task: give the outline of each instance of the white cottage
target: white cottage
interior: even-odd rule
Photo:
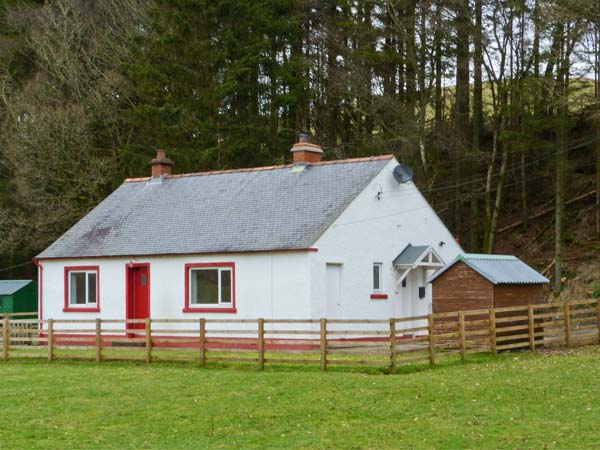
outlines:
[[[39,268],[39,310],[41,318],[66,319],[212,318],[380,318],[411,316],[430,313],[432,297],[427,277],[462,250],[414,184],[393,175],[399,163],[392,155],[321,162],[322,149],[303,138],[292,148],[294,164],[258,168],[172,175],[172,163],[161,150],[152,161],[152,177],[129,179],[36,258]]]

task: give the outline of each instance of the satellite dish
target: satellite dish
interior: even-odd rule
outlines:
[[[396,180],[399,184],[403,184],[408,182],[412,180],[413,172],[411,168],[405,165],[401,164],[396,166],[393,171],[393,175]]]

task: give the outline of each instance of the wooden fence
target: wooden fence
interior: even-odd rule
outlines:
[[[388,367],[393,374],[399,366],[417,363],[434,365],[443,359],[454,358],[466,359],[469,354],[488,352],[495,355],[500,351],[524,349],[534,352],[539,348],[553,346],[570,347],[600,342],[600,303],[597,299],[570,302],[451,312],[385,320],[323,319],[318,320],[284,319],[216,319],[76,320],[30,319],[31,313],[6,314],[1,321],[1,336],[2,360],[7,361],[11,357],[40,357],[50,361],[61,358],[91,359],[100,362],[104,360],[141,360],[147,363],[160,360],[194,360],[203,367],[208,361],[251,362],[262,370],[266,364],[314,364],[325,370],[332,365],[363,365]]]

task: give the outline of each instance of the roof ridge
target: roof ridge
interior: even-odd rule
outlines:
[[[458,256],[462,259],[473,259],[494,260],[518,260],[519,258],[514,255],[487,254],[468,253],[464,253]]]
[[[167,176],[168,179],[193,177],[198,176],[205,176],[238,173],[252,172],[274,170],[289,168],[293,167],[295,164],[286,164],[282,165],[262,166],[250,168],[228,169],[217,171],[196,172],[171,175]],[[310,163],[309,166],[318,166],[340,164],[356,163],[373,161],[388,160],[392,159],[395,156],[392,154],[386,154],[382,155],[366,157],[352,158],[339,160],[325,161]],[[136,182],[149,181],[152,177],[140,177],[138,178],[128,178],[124,180],[125,183]]]

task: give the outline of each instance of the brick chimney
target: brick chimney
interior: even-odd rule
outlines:
[[[157,153],[155,158],[151,160],[152,172],[152,178],[159,178],[164,175],[171,175],[173,163],[170,159],[166,157],[165,150],[158,149]]]
[[[293,164],[303,163],[307,164],[320,162],[322,157],[323,151],[320,146],[310,143],[310,136],[307,134],[300,134],[298,142],[292,146],[291,151],[293,155]]]

